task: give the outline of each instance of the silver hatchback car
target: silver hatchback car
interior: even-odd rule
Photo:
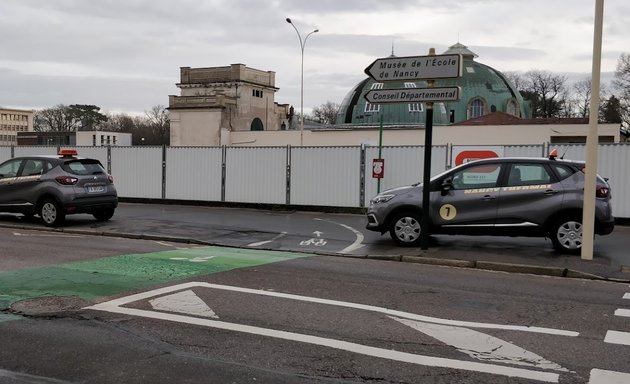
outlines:
[[[78,157],[76,150],[60,150],[58,156],[30,156],[13,158],[0,164],[0,212],[20,213],[26,216],[39,215],[46,226],[58,226],[63,223],[67,214],[86,213],[91,214],[99,221],[107,221],[113,216],[118,203],[117,193],[112,180],[98,160]]]
[[[584,162],[558,160],[553,155],[548,158],[498,158],[473,161],[454,168],[432,178],[430,185],[430,208],[429,217],[431,234],[447,234],[549,237],[557,250],[564,253],[579,253],[582,245],[582,218],[584,175]],[[422,184],[416,184],[385,191],[372,198],[367,214],[367,229],[383,233],[388,232],[394,241],[402,246],[414,246],[420,243],[422,207]],[[610,187],[606,180],[597,175],[595,223],[595,234],[605,235],[613,232],[615,221],[612,213]]]

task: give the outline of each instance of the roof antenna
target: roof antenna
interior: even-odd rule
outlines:
[[[394,43],[392,40],[392,48],[391,55],[394,56],[395,56],[394,51]]]

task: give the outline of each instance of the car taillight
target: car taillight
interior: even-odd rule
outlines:
[[[112,176],[110,175],[108,175],[108,178],[109,182],[113,184],[114,180]]]
[[[607,187],[598,185],[596,188],[596,197],[603,198],[604,198],[608,197],[610,193],[610,189]]]
[[[78,181],[78,179],[74,177],[68,176],[59,176],[54,179],[60,184],[65,185],[75,185]]]

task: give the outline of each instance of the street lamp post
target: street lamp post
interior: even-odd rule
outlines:
[[[304,115],[303,109],[304,99],[304,50],[308,37],[313,34],[320,31],[316,29],[308,33],[303,40],[299,31],[295,25],[292,22],[290,18],[286,18],[287,23],[291,24],[295,30],[298,36],[301,50],[301,92],[300,125],[300,146],[303,146]]]

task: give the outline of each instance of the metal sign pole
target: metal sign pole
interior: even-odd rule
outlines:
[[[420,244],[421,246],[421,250],[428,250],[430,234],[429,232],[430,222],[430,172],[431,166],[432,144],[433,112],[433,102],[427,102],[427,108],[425,122],[425,136],[424,153],[423,176],[422,203],[421,234]],[[434,84],[434,80],[427,80],[427,84],[428,88],[433,88]],[[435,49],[430,47],[429,56],[435,55]]]
[[[384,116],[381,112],[379,128],[379,134],[378,155],[378,159],[382,159],[382,144],[383,130]],[[380,193],[381,187],[381,178],[377,178],[377,194]]]

